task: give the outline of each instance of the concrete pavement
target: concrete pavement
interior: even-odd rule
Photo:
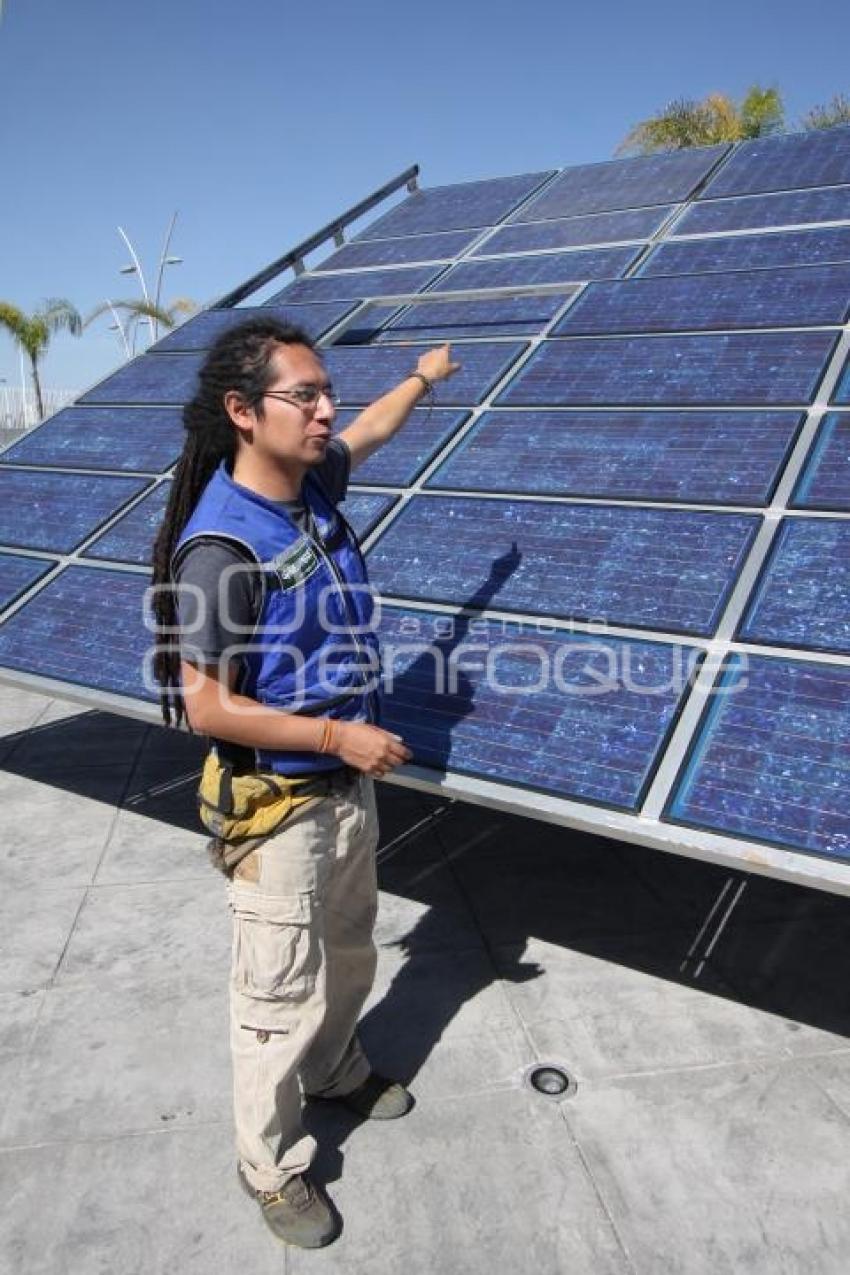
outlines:
[[[230,1124],[226,989],[229,937],[223,882],[208,864],[194,817],[195,740],[0,687],[0,909],[0,1081],[0,1271],[24,1275],[236,1275],[311,1271],[350,1275],[483,1275],[496,1270],[521,1275],[843,1275],[850,1269],[850,963],[847,938],[850,900],[750,877],[714,950],[704,961],[707,934],[693,947],[717,899],[724,909],[743,880],[716,868],[382,785],[380,972],[362,1032],[377,1068],[409,1079],[418,1106],[403,1122],[371,1125],[329,1108],[307,1112],[321,1147],[317,1169],[345,1219],[343,1236],[328,1250],[310,1253],[278,1246],[236,1184]],[[528,1066],[540,1059],[561,1062],[578,1084],[561,1102],[537,1094],[522,1082]]]

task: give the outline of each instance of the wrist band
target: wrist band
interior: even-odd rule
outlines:
[[[331,718],[324,718],[322,732],[318,751],[321,755],[333,751],[332,747],[336,731],[336,721]]]
[[[434,391],[434,386],[431,380],[418,370],[413,370],[408,374],[408,379],[413,378],[420,380],[427,394],[433,397]]]

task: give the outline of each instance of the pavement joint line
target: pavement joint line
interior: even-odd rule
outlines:
[[[594,1192],[628,1268],[632,1275],[640,1275],[625,1240],[621,1233],[602,1189],[569,1119],[568,1102],[563,1102],[558,1105],[557,1113],[566,1128],[568,1136]]]
[[[196,1120],[191,1124],[175,1125],[171,1124],[167,1127],[152,1127],[145,1129],[128,1130],[120,1133],[100,1136],[95,1136],[72,1133],[67,1138],[47,1139],[30,1142],[10,1143],[0,1144],[0,1155],[10,1155],[25,1151],[54,1148],[65,1146],[94,1146],[134,1139],[192,1133],[196,1130],[218,1128],[229,1129],[233,1123],[228,1119],[219,1120]]]

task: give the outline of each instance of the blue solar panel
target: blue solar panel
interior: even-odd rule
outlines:
[[[86,550],[84,557],[122,562],[137,565],[145,565],[150,561],[152,544],[163,518],[170,490],[170,482],[159,485],[126,515],[118,521]]]
[[[821,420],[815,444],[794,493],[793,505],[800,508],[850,510],[850,415],[842,413],[829,413]]]
[[[598,404],[602,406],[779,405],[804,405],[811,399],[835,343],[835,336],[825,331],[674,336],[547,341],[536,351],[496,400],[498,406],[577,406]]]
[[[440,340],[454,340],[465,337],[537,335],[547,325],[567,299],[565,295],[533,296],[457,302],[425,302],[408,307],[374,339],[379,343],[419,339]]]
[[[272,319],[302,327],[312,339],[317,339],[334,326],[353,308],[350,302],[321,302],[315,304],[222,309],[204,311],[169,333],[153,347],[151,352],[191,351],[208,349],[220,335],[241,323],[256,319]]]
[[[127,404],[173,404],[182,405],[192,397],[197,385],[197,372],[205,356],[200,354],[145,354],[126,365],[81,397],[79,403]]]
[[[441,278],[432,290],[441,292],[457,290],[514,286],[537,283],[556,283],[620,277],[637,257],[640,249],[635,247],[619,247],[551,254],[527,255],[495,260],[466,261],[452,268],[450,272]]]
[[[711,198],[850,183],[850,126],[804,133],[757,139],[743,144],[707,185],[700,197]]]
[[[348,243],[315,268],[319,272],[323,271],[376,266],[398,265],[432,261],[449,260],[463,253],[480,235],[480,230],[465,230],[378,240],[368,240]]]
[[[542,502],[455,497],[417,497],[407,504],[369,554],[370,576],[377,587],[386,595],[465,605],[487,579],[496,559],[518,548],[519,558],[500,579],[491,604],[502,610],[570,619],[593,620],[695,634],[711,634],[759,521],[756,516]]]
[[[733,656],[723,682],[724,693],[715,696],[692,755],[679,782],[667,814],[672,821],[845,859],[850,858],[847,813],[847,772],[850,755],[850,668],[765,657]]]
[[[390,442],[354,470],[353,481],[373,485],[401,486],[411,484],[430,460],[467,418],[468,413],[462,410],[416,409],[404,427]],[[338,412],[335,428],[340,432],[357,416],[355,411]]]
[[[322,352],[325,364],[345,403],[369,403],[392,388],[415,367],[418,356],[433,345],[412,346],[406,347],[367,347],[351,348],[333,347]],[[479,403],[526,346],[520,343],[509,342],[491,343],[482,342],[458,347],[453,353],[462,366],[451,379],[437,386],[436,399],[441,406],[470,406]]]
[[[142,619],[150,553],[184,437],[180,409],[193,393],[205,351],[220,331],[255,315],[294,318],[320,339],[329,374],[346,402],[337,430],[411,373],[423,353],[448,338],[463,370],[436,386],[436,409],[421,401],[396,438],[356,470],[341,512],[373,546],[368,555],[373,582],[386,598],[381,631],[391,679],[383,722],[411,742],[426,787],[447,769],[449,792],[500,784],[502,803],[571,822],[577,810],[539,794],[587,803],[580,821],[610,833],[612,815],[593,815],[592,804],[620,810],[618,827],[652,844],[746,861],[757,847],[718,846],[710,830],[819,853],[850,855],[850,828],[843,782],[850,751],[850,433],[850,366],[835,385],[836,409],[823,410],[847,342],[841,333],[850,315],[850,169],[843,168],[850,129],[778,144],[767,182],[756,147],[691,150],[415,193],[337,251],[325,239],[325,261],[298,277],[281,272],[267,304],[204,311],[0,457],[0,637],[0,676],[86,687],[104,703],[112,691],[151,704],[141,673],[153,640]],[[702,716],[680,712],[707,644],[732,661],[736,689]],[[831,181],[837,164],[845,184],[782,190],[787,177]],[[765,192],[705,198],[733,177]],[[840,870],[807,866],[798,873],[826,885],[844,882]],[[774,542],[756,579],[753,552],[769,529]],[[497,297],[494,292],[552,287],[552,296]],[[761,863],[787,871],[795,856],[761,853]],[[659,808],[668,822],[694,823],[703,834],[659,828]],[[809,694],[812,677],[822,679],[824,712]],[[754,697],[745,682],[748,662],[762,680]],[[408,296],[409,302],[370,305],[381,295]],[[744,739],[743,781],[735,731]],[[796,480],[792,509],[781,507]]]
[[[343,506],[343,512],[347,521],[351,524],[358,538],[362,540],[374,529],[388,511],[397,501],[398,497],[381,494],[359,491],[355,488],[350,488]]]
[[[552,173],[535,173],[432,188],[415,192],[403,202],[373,223],[358,236],[358,240],[410,235],[493,225],[504,217],[539,186]]]
[[[839,404],[850,404],[850,359],[849,357],[839,380],[833,397],[833,401]]]
[[[161,473],[177,461],[183,445],[184,436],[180,411],[174,409],[79,407],[69,407],[53,416],[3,453],[0,463],[114,470],[126,470]]]
[[[728,148],[723,145],[579,166],[567,169],[511,220],[523,222],[559,218],[589,213],[673,203],[685,199],[703,179]]]
[[[269,300],[269,305],[286,305],[295,302],[326,302],[334,300],[354,300],[383,295],[399,295],[418,292],[434,279],[444,267],[436,266],[409,266],[404,268],[381,270],[369,270],[336,274],[304,274]]]
[[[748,270],[758,268],[824,264],[850,261],[850,226],[816,230],[794,231],[666,243],[655,249],[638,273],[642,276],[673,275],[711,271]]]
[[[792,270],[737,272],[687,276],[672,276],[591,285],[557,324],[554,334],[583,335],[614,333],[843,324],[850,313],[850,263],[832,266],[802,267]]]
[[[10,468],[0,473],[0,542],[8,546],[62,553],[70,552],[147,485],[146,480],[121,476],[85,475],[64,472],[15,470]]]
[[[850,651],[850,520],[787,518],[782,523],[739,633],[745,640],[817,650]]]
[[[142,660],[153,639],[143,624],[143,602],[149,582],[148,574],[89,567],[70,567],[60,574],[0,626],[0,664],[6,668],[144,700],[154,700],[158,697],[144,686]]]
[[[641,413],[517,412],[486,412],[428,481],[427,487],[556,495],[761,505],[769,500],[800,423],[799,413],[722,412],[691,414],[672,412]]]
[[[541,222],[517,223],[497,229],[474,251],[473,256],[480,256],[538,250],[548,250],[648,238],[657,230],[673,209],[668,205],[561,219]]]
[[[41,578],[56,564],[52,561],[32,557],[2,553],[0,557],[0,608],[5,608]]]
[[[774,226],[799,225],[822,222],[850,220],[850,186],[838,187],[699,202],[690,206],[676,225],[673,235],[765,228]]]
[[[661,643],[571,634],[535,634],[532,648],[526,645],[521,626],[477,619],[467,655],[468,624],[458,617],[384,606],[381,629],[384,663],[391,680],[383,700],[382,725],[402,735],[420,765],[478,776],[624,809],[635,810],[677,712],[685,678],[681,675],[694,653]],[[435,670],[445,678],[445,694],[434,697]]]

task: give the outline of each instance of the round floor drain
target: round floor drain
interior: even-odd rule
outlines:
[[[576,1083],[563,1066],[558,1063],[547,1062],[535,1064],[526,1070],[524,1077],[525,1083],[537,1093],[545,1097],[556,1100],[561,1100],[571,1096],[576,1092]]]

